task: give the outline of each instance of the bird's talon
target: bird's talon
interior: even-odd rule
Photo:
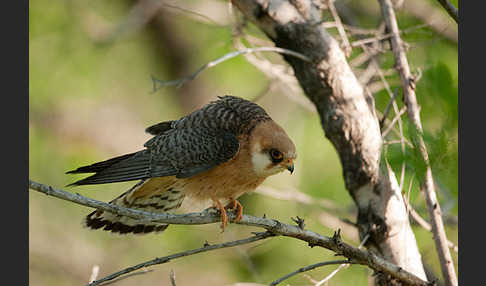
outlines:
[[[221,227],[223,233],[227,224],[228,219],[227,218],[227,214],[225,209],[219,201],[215,199],[212,199],[214,204],[214,208],[218,210],[219,211],[221,215],[221,219],[222,223],[220,227]]]
[[[236,216],[233,222],[237,222],[241,220],[242,219],[243,209],[242,205],[237,200],[233,199],[231,199],[230,203],[228,203],[225,207],[225,209],[231,210],[235,210],[236,212]]]

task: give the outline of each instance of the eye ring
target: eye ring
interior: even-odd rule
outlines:
[[[278,163],[282,161],[283,161],[283,155],[279,150],[275,149],[271,149],[270,151],[270,155],[274,163]]]

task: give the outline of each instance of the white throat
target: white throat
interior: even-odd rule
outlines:
[[[272,174],[268,174],[270,170],[266,168],[271,164],[271,161],[268,155],[257,151],[258,152],[253,152],[252,157],[253,171],[259,176],[263,176],[270,175]]]
[[[269,156],[266,152],[262,152],[259,144],[256,144],[255,148],[253,149],[251,154],[252,158],[253,169],[256,175],[260,177],[267,177],[278,173],[284,170],[279,164],[274,166]]]

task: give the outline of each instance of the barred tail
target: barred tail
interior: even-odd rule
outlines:
[[[180,207],[185,197],[183,190],[172,187],[167,178],[151,178],[153,179],[143,180],[138,183],[129,190],[109,203],[125,207],[151,212],[165,213],[176,209]],[[136,220],[128,217],[114,214],[100,210],[96,210],[91,213],[85,218],[84,223],[88,228],[95,229],[101,229],[106,231],[110,231],[114,233],[125,234],[131,233],[138,234],[145,234],[153,232],[163,232],[168,226],[168,224],[152,223],[140,223]]]

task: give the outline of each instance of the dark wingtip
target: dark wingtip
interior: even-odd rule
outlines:
[[[76,181],[74,182],[69,184],[64,187],[70,187],[82,185],[84,184],[80,183],[80,181]]]
[[[80,181],[76,181],[74,182],[69,184],[64,187],[70,187],[82,185],[84,184],[80,183]]]
[[[164,122],[158,123],[148,127],[145,130],[145,132],[150,134],[153,135],[159,135],[163,133],[168,130],[170,130],[172,125],[173,121],[166,121]]]
[[[88,177],[74,182],[67,185],[66,186],[66,187],[77,186],[90,184],[90,179],[95,175]]]

